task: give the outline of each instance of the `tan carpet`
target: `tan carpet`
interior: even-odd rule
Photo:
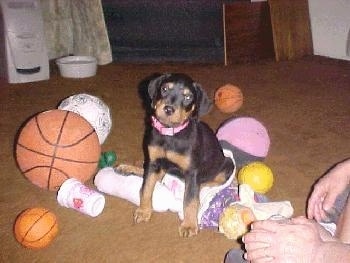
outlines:
[[[113,130],[102,147],[104,151],[114,150],[118,156],[118,163],[141,163],[143,158],[142,147],[142,139],[144,127],[144,113],[138,91],[138,86],[140,82],[155,72],[186,72],[203,85],[212,98],[216,88],[226,83],[237,84],[242,90],[245,100],[242,108],[233,115],[222,114],[215,108],[203,119],[215,130],[225,119],[235,116],[251,116],[264,123],[270,133],[271,147],[266,162],[273,170],[275,177],[274,187],[267,195],[272,200],[290,200],[295,208],[295,215],[304,215],[305,202],[311,186],[315,179],[327,170],[332,164],[349,156],[350,142],[350,63],[317,57],[310,57],[301,60],[277,63],[270,61],[253,64],[228,66],[179,64],[167,65],[128,65],[112,64],[99,67],[96,77],[78,80],[60,78],[55,65],[51,65],[51,80],[33,83],[10,85],[2,81],[0,91],[0,157],[1,161],[0,186],[0,262],[222,262],[225,254],[231,247],[238,247],[237,243],[212,230],[201,231],[199,235],[193,238],[185,239],[179,237],[177,230],[179,222],[177,215],[173,213],[155,213],[150,223],[134,225],[132,219],[134,205],[118,198],[107,196],[105,209],[99,217],[92,218],[58,205],[55,193],[43,190],[35,186],[25,179],[16,166],[13,149],[16,133],[24,121],[35,113],[55,108],[62,99],[70,95],[84,92],[101,97],[109,106],[112,112]],[[13,234],[13,224],[16,217],[22,210],[36,206],[43,206],[51,210],[58,216],[59,232],[56,238],[48,248],[37,251],[23,248],[16,241]]]

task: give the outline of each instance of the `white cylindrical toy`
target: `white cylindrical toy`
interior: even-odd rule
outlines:
[[[69,208],[71,208],[87,215],[94,217],[98,216],[104,208],[105,202],[105,197],[100,193],[89,188],[76,179],[74,178],[70,178],[63,183],[60,188],[57,195],[57,200],[60,205]]]

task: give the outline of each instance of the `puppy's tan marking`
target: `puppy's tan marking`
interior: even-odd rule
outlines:
[[[191,109],[192,110],[187,111],[183,108],[182,108],[177,111],[178,113],[178,119],[182,120],[183,123],[184,120],[188,120],[188,119],[194,110],[195,108],[194,104]]]
[[[191,163],[191,159],[189,155],[180,154],[174,151],[166,151],[160,146],[148,146],[150,161],[153,162],[157,160],[157,159],[166,158],[175,164],[184,171],[189,169]]]
[[[139,176],[143,176],[144,170],[144,169],[137,166],[125,164],[121,164],[115,168],[116,172],[121,173],[119,174],[127,175],[125,176],[132,174]]]
[[[171,90],[172,89],[174,88],[174,83],[172,82],[168,82],[164,84],[165,86],[166,87]]]
[[[224,172],[220,172],[212,181],[204,183],[200,186],[202,187],[200,188],[209,186],[211,187],[221,185],[226,182],[228,178],[227,177],[226,173]]]
[[[185,171],[189,169],[191,163],[191,159],[190,156],[177,153],[178,152],[171,151],[167,151],[166,153],[166,157],[172,162],[179,166],[183,171]]]
[[[157,161],[156,160],[161,158],[165,158],[166,156],[165,150],[161,147],[159,146],[155,146],[149,145],[151,146],[148,146],[149,157],[151,162]]]
[[[134,221],[137,223],[143,222],[147,222],[150,220],[152,212],[152,197],[156,182],[162,179],[165,174],[165,172],[162,168],[158,173],[151,173],[148,177],[140,192],[140,205],[136,210],[134,216]]]
[[[183,95],[187,95],[192,93],[191,92],[187,87],[183,89]]]
[[[199,206],[199,200],[197,199],[192,199],[189,204],[185,204],[184,211],[184,219],[179,228],[179,233],[181,237],[190,237],[196,235],[198,232],[197,214]]]

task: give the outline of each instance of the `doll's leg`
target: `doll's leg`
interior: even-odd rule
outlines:
[[[129,201],[137,205],[141,204],[140,203],[140,189],[142,184],[143,178],[139,176],[131,174],[131,175],[120,174],[119,172],[115,170],[111,167],[107,167],[100,170],[95,177],[94,183],[98,190],[104,193],[118,197]],[[152,204],[154,210],[158,212],[163,212],[169,210],[175,212],[182,211],[182,200],[176,199],[173,193],[165,186],[161,183],[157,182],[153,193]]]
[[[120,198],[125,199],[139,206],[140,198],[139,193],[142,183],[142,178],[138,176],[133,175],[127,176],[114,172],[116,171],[111,167],[107,167],[100,170],[95,177],[94,183],[98,190],[104,193],[115,196]]]

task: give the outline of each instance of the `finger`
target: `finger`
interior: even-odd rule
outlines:
[[[307,215],[309,219],[313,219],[315,214],[316,199],[312,196],[311,196],[308,201],[307,210]]]
[[[264,220],[262,221],[256,221],[251,224],[251,228],[254,230],[260,230],[268,232],[276,232],[276,227],[280,226],[279,225],[278,221],[272,220]]]
[[[268,243],[264,242],[248,242],[244,244],[245,249],[246,251],[250,251],[262,248],[265,248],[271,246]]]
[[[311,217],[317,221],[321,221],[324,215],[324,212],[322,206],[322,202],[320,199],[319,202],[316,203],[314,207],[313,213],[313,217]]]
[[[297,216],[299,217],[292,218],[291,221],[293,224],[305,224],[310,222],[310,220],[303,216]]]
[[[329,217],[329,213],[324,208],[324,203],[322,202],[323,203],[319,203],[316,209],[315,218],[317,222],[323,222],[328,221]]]
[[[303,216],[301,216],[291,219],[291,221],[293,224],[302,225],[308,225],[308,228],[316,226],[318,226],[320,225],[316,223],[315,220],[311,219],[309,219]]]
[[[317,204],[315,208],[315,217],[316,221],[321,221],[323,217],[323,213],[324,213],[323,211],[322,202],[321,202],[317,203]]]
[[[315,207],[311,207],[309,204],[307,207],[307,217],[310,219],[314,219],[314,213],[315,215],[314,208]]]
[[[328,193],[325,197],[323,204],[323,210],[327,211],[331,211],[330,210],[333,206],[337,197],[338,193],[335,193],[332,192]]]
[[[311,195],[308,201],[308,208],[307,212],[308,216],[310,219],[314,218],[317,212],[316,209],[319,203],[323,203],[322,202],[324,198],[324,194],[320,194],[322,193],[319,188],[316,188],[315,186],[314,190]]]
[[[251,263],[264,263],[273,262],[274,259],[270,257],[268,258],[262,258],[257,261],[251,261]]]
[[[329,215],[328,210],[327,212],[324,208],[324,206],[322,203],[320,209],[319,213],[319,217],[320,217],[318,221],[319,222],[325,222],[329,220]]]
[[[257,250],[248,251],[244,254],[244,258],[249,261],[256,262],[269,262],[273,260],[275,258],[269,254],[272,250],[268,247],[264,247],[266,248],[255,249]]]
[[[242,240],[245,244],[250,243],[258,242],[268,244],[272,242],[275,234],[274,232],[270,232],[257,230],[253,229],[255,230],[252,230],[243,236]]]
[[[275,261],[273,261],[274,259],[272,258],[260,258],[258,259],[250,261],[246,261],[248,262],[253,263],[270,263]]]

